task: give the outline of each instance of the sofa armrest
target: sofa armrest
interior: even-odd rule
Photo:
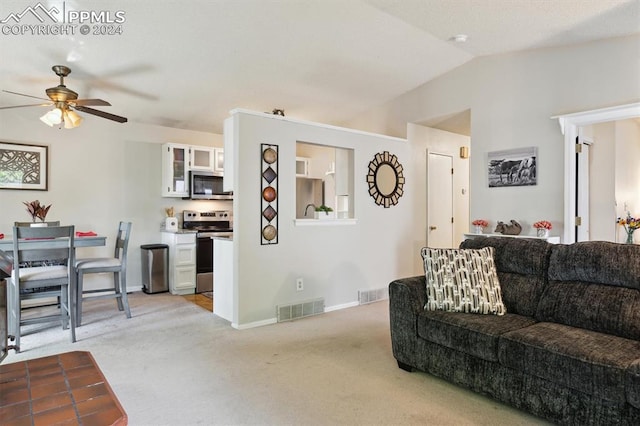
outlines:
[[[390,325],[393,352],[394,356],[399,363],[407,366],[416,367],[416,348],[418,336],[417,329],[417,319],[418,313],[423,311],[426,300],[426,292],[425,275],[399,279],[394,281],[389,284],[389,303]]]

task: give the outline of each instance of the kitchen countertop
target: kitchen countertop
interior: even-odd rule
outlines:
[[[167,230],[163,229],[162,232],[165,232],[175,234],[194,234],[198,232],[196,230],[184,229],[179,229],[174,231],[170,230]]]

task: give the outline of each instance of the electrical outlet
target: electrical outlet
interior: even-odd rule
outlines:
[[[304,288],[303,279],[301,278],[297,278],[296,281],[296,290],[298,291],[302,291]]]

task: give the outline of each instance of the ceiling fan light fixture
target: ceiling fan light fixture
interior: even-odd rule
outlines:
[[[76,109],[82,112],[102,118],[122,123],[127,123],[128,118],[108,113],[98,109],[90,108],[90,106],[111,106],[110,103],[101,99],[78,99],[78,93],[68,88],[64,84],[64,78],[70,74],[71,70],[67,67],[63,65],[56,65],[51,68],[60,78],[60,84],[55,87],[49,88],[45,90],[49,101],[44,104],[23,105],[9,106],[0,106],[0,110],[11,108],[38,106],[52,106],[56,107],[44,114],[39,120],[51,127],[58,126],[61,130],[62,126],[68,129],[79,127],[83,120],[74,110]],[[46,100],[42,98],[25,94],[3,90],[5,92],[27,97]]]
[[[49,111],[41,117],[40,116],[40,120],[51,127],[54,125],[60,124],[62,121],[62,110],[58,108],[55,108]]]
[[[51,127],[53,127],[53,123],[51,123],[48,119],[48,112],[41,116],[40,119],[41,121]]]
[[[65,128],[70,129],[74,128],[79,127],[83,120],[84,119],[75,112],[75,111],[69,109],[67,110],[66,110],[64,114],[64,118]]]

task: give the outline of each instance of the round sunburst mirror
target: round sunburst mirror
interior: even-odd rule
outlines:
[[[403,195],[403,188],[405,181],[403,174],[403,167],[398,161],[397,157],[387,151],[381,153],[377,153],[369,164],[367,176],[367,181],[369,188],[369,193],[376,203],[387,208],[398,203],[399,198]]]

